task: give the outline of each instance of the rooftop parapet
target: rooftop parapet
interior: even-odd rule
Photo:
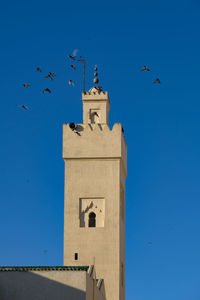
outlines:
[[[111,158],[118,158],[122,160],[124,170],[126,175],[127,155],[127,148],[123,132],[121,123],[115,123],[111,130],[107,124],[80,124],[76,125],[76,130],[72,130],[68,124],[63,124],[63,159],[70,159],[93,158],[102,158],[106,159]]]
[[[109,101],[109,99],[108,92],[106,91],[99,90],[94,87],[95,88],[91,88],[88,92],[82,92],[82,100],[85,96],[87,100],[87,98],[88,94],[90,96],[94,96],[95,94],[95,100],[97,96],[100,96],[101,99],[102,97],[105,98],[105,97],[108,98]]]

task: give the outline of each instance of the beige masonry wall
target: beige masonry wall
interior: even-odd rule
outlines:
[[[121,123],[116,123],[111,130],[107,124],[79,124],[81,129],[80,136],[76,134],[70,129],[68,124],[64,124],[63,129],[63,156],[65,163],[65,195],[64,228],[64,265],[82,265],[95,264],[97,278],[104,278],[106,300],[125,300],[125,276],[122,277],[122,263],[123,265],[123,273],[125,268],[125,221],[121,221],[122,216],[121,211],[121,186],[123,186],[125,191],[126,165],[126,145],[122,131]],[[105,209],[101,209],[104,219],[104,227],[80,227],[80,199],[90,199],[94,204],[96,199],[103,199]],[[94,206],[88,205],[88,214],[94,211],[94,207],[97,206],[95,213],[97,219],[100,212],[100,208],[98,212],[98,201]],[[75,253],[79,255],[75,261]]]
[[[70,129],[69,124],[63,124],[63,158],[67,159],[74,158],[72,159],[85,158],[119,158],[123,164],[124,169],[126,175],[127,163],[127,149],[123,133],[122,132],[122,127],[120,123],[115,123],[111,130],[107,124],[78,124],[80,131],[80,136],[76,134]]]
[[[43,300],[45,299],[52,300],[105,300],[104,291],[104,287],[98,288],[96,281],[87,272],[83,271],[4,271],[0,273],[0,300]]]
[[[71,271],[35,271],[27,272],[15,271],[17,272],[10,271],[5,272],[0,272],[0,299],[3,300],[30,300],[34,299],[41,300],[47,299],[50,300],[60,300],[73,299],[86,300],[86,272],[82,271],[77,272]]]

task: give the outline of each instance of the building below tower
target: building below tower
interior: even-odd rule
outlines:
[[[69,267],[39,267],[0,267],[0,299],[3,300],[46,300],[44,299],[53,300],[105,300],[104,281],[95,279],[95,271],[93,266]]]

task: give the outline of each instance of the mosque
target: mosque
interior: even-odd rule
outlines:
[[[109,118],[110,102],[108,93],[96,85],[87,92],[82,92],[83,112],[83,124],[68,123],[63,125],[63,157],[65,165],[65,197],[64,220],[64,266],[54,267],[0,267],[0,300],[47,300],[125,300],[125,181],[127,174],[127,148],[124,135],[124,131],[120,123],[115,123],[112,130],[109,126]],[[98,78],[94,81],[98,84]]]

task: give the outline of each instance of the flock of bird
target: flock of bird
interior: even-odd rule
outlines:
[[[53,72],[49,72],[48,74],[43,77],[46,78],[50,78],[48,79],[53,80],[55,78],[56,74]],[[51,90],[49,88],[45,88],[42,92],[43,94],[46,93],[51,93]],[[25,110],[28,110],[29,109],[26,105],[22,104],[24,105],[19,105],[19,107]],[[24,88],[30,88],[31,86],[31,85],[27,83],[24,83],[22,84]],[[36,71],[42,73],[42,70],[39,66],[38,68],[37,66]]]
[[[68,57],[75,62],[76,61],[81,62],[85,61],[84,60],[81,55],[79,59],[77,59],[77,55],[78,49],[75,49],[72,54],[71,56],[69,53]],[[54,80],[56,76],[56,74],[54,72],[49,72],[48,74],[43,77],[47,79]],[[51,94],[52,93],[50,89],[49,88],[45,88],[42,92],[43,94],[47,93]],[[26,105],[22,104],[17,106],[23,109],[26,110],[30,109]],[[31,85],[27,83],[24,83],[22,84],[24,88],[30,88],[31,86]],[[75,82],[71,79],[69,79],[68,84],[74,86],[75,84]],[[43,73],[42,69],[39,67],[37,67],[36,70],[37,72],[42,73]],[[69,65],[74,70],[76,69],[76,65],[74,63]]]
[[[77,55],[78,49],[75,49],[72,54],[68,54],[68,56],[73,63],[70,64],[71,69],[76,70],[77,66],[76,67],[75,62],[78,62],[85,63],[85,61],[81,55],[79,58],[80,59],[77,59]],[[54,80],[56,76],[56,75],[54,72],[49,72],[48,74],[43,77],[47,79]],[[51,94],[52,93],[50,89],[49,88],[45,88],[42,92],[43,94],[47,93]],[[75,82],[71,79],[69,79],[68,82],[69,85],[74,86],[75,84]],[[30,88],[31,86],[31,85],[27,83],[24,83],[22,84],[24,88]],[[24,105],[19,105],[19,107],[25,110],[27,110],[29,109],[26,105],[22,104]],[[150,71],[150,69],[146,66],[145,66],[140,69],[142,71]],[[152,82],[155,84],[157,83],[160,84],[161,82],[159,78],[154,78],[156,79]],[[36,70],[37,72],[42,73],[43,73],[42,69],[39,67],[37,67]]]
[[[145,66],[141,68],[141,71],[150,71],[150,69],[146,66]],[[159,78],[154,78],[156,79],[152,82],[155,84],[157,83],[160,84],[161,82]]]

